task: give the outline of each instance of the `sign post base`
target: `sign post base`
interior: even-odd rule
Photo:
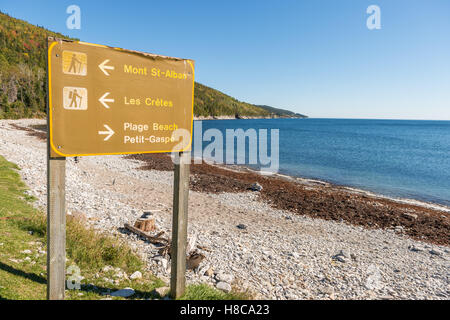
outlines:
[[[51,158],[48,156],[48,171],[47,181],[48,185],[47,219],[47,279],[48,283],[47,288],[47,300],[64,300],[65,292],[65,286],[66,232],[65,192],[65,178],[66,158]]]
[[[176,299],[182,296],[185,293],[186,253],[188,214],[188,204],[189,184],[190,164],[191,156],[190,152],[179,152],[178,164],[175,164],[174,179],[173,215],[172,228],[171,261],[171,277],[170,294],[171,298]]]

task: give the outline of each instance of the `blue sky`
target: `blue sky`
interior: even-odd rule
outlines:
[[[0,10],[20,19],[90,42],[110,45],[160,54],[194,59],[196,63],[196,80],[247,102],[289,109],[312,117],[422,119],[450,119],[450,0],[374,0],[242,1],[151,1],[17,0],[0,0]],[[66,8],[72,4],[79,5],[82,15],[81,30],[69,30],[66,26]],[[366,27],[367,7],[374,4],[381,8],[381,30],[370,30]]]

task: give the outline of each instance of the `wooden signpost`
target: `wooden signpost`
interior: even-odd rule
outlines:
[[[49,38],[48,45],[48,100],[47,113],[48,135],[48,233],[48,255],[47,259],[48,289],[47,298],[53,300],[64,299],[65,281],[65,157],[100,155],[173,152],[180,160],[175,166],[173,211],[171,296],[175,298],[183,295],[185,286],[187,225],[190,150],[192,138],[194,79],[194,64],[192,60],[174,58],[79,42],[60,40]],[[189,134],[189,139],[178,138],[179,135],[172,135],[180,129]]]

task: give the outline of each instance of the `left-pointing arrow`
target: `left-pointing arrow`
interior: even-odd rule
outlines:
[[[107,102],[112,103],[116,102],[115,101],[114,99],[110,99],[106,98],[108,97],[110,93],[108,92],[106,92],[99,100],[99,101],[104,107],[108,109],[110,108],[108,104],[107,103]]]
[[[108,125],[104,124],[104,127],[109,131],[98,131],[98,134],[101,135],[107,135],[104,139],[104,141],[108,141],[114,134],[115,133]]]
[[[108,66],[107,64],[110,60],[108,59],[104,61],[99,65],[99,67],[103,73],[107,76],[109,76],[109,74],[107,70],[113,70],[115,69],[114,66]]]

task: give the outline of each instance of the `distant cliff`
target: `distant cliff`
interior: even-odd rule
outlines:
[[[295,113],[291,111],[283,109],[276,108],[269,106],[263,105],[259,105],[257,106],[266,110],[271,114],[273,118],[308,118],[308,116],[299,113]]]
[[[199,83],[195,83],[195,89],[194,112],[197,118],[202,119],[227,119],[264,118],[308,118],[304,115],[290,111],[262,105],[255,105],[240,101],[217,90],[208,87]]]

